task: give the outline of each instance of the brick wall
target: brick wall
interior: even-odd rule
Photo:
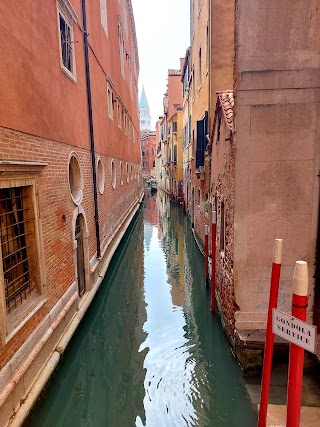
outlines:
[[[30,334],[62,296],[68,288],[75,280],[75,273],[74,252],[72,234],[72,219],[76,206],[71,198],[68,180],[68,162],[71,151],[77,153],[84,180],[84,184],[82,206],[84,210],[87,222],[88,232],[89,259],[95,256],[96,247],[91,158],[91,151],[34,136],[6,128],[0,127],[0,151],[2,160],[37,162],[43,162],[48,163],[38,175],[38,196],[40,216],[40,223],[42,230],[43,253],[45,270],[45,285],[47,289],[47,301],[36,313],[16,334],[6,345],[0,347],[0,369],[9,361],[17,350],[26,340]],[[129,163],[129,179],[127,183],[126,166],[126,161],[105,155],[101,155],[102,163],[104,168],[105,186],[103,194],[98,193],[100,236],[101,243],[111,238],[115,230],[124,218],[129,208],[137,198],[141,189],[142,182],[140,178],[140,191],[138,185],[139,164]],[[112,158],[115,164],[116,174],[116,187],[112,188],[111,175],[111,162]],[[120,182],[120,161],[123,161],[123,186]],[[6,172],[1,172],[0,180],[6,179]],[[100,157],[100,153],[96,153],[96,158]]]

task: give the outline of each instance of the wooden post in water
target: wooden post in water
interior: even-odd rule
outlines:
[[[212,255],[212,260],[211,279],[211,312],[214,313],[215,311],[215,273],[216,253],[216,231],[217,215],[215,209],[212,213],[212,234],[211,238],[212,244],[212,251],[211,249]]]
[[[274,342],[274,335],[272,331],[272,309],[277,307],[279,286],[282,254],[282,239],[276,239],[274,245],[270,292],[269,305],[268,311],[267,326],[265,347],[264,354],[262,377],[261,387],[260,406],[259,412],[258,427],[266,427],[267,411],[271,377]]]
[[[302,396],[303,367],[304,361],[304,349],[290,342],[289,366],[287,396],[287,416],[286,427],[299,427],[300,423],[301,400]],[[293,316],[303,321],[306,321],[306,311],[308,304],[308,271],[307,262],[303,261],[296,261],[293,279],[292,315]]]
[[[205,276],[206,286],[208,286],[209,282],[209,240],[208,242],[209,226],[207,225],[205,225]]]

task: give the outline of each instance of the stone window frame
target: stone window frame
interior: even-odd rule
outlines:
[[[68,179],[70,195],[75,205],[77,206],[81,205],[83,199],[84,187],[84,180],[80,160],[76,152],[72,151],[69,156],[68,165]],[[72,191],[72,183],[70,177],[71,177],[70,172],[71,159],[75,159],[79,168],[79,175],[76,185],[78,188],[79,195],[77,197],[74,191]]]
[[[225,257],[226,239],[226,233],[225,235],[226,227],[226,202],[223,198],[220,202],[220,213],[219,234],[219,252],[221,257],[223,258]]]
[[[100,10],[101,24],[105,34],[108,39],[108,23],[107,4],[107,0],[100,0]]]
[[[45,273],[43,243],[39,202],[38,176],[48,164],[41,162],[9,161],[0,161],[0,189],[18,187],[23,189],[28,195],[29,211],[31,215],[27,221],[31,224],[30,231],[30,236],[31,244],[28,250],[31,254],[33,260],[31,265],[34,272],[34,287],[30,294],[8,313],[6,307],[5,291],[1,245],[0,246],[0,342],[4,345],[8,343],[17,333],[40,309],[46,303],[47,297],[47,293]]]
[[[97,160],[97,164],[96,169],[97,167],[97,182],[98,190],[101,195],[104,193],[105,185],[105,172],[104,167],[101,156],[99,156]]]
[[[109,82],[107,80],[107,96],[108,114],[110,119],[113,120],[113,91],[111,86]]]
[[[116,188],[116,167],[114,159],[111,159],[111,167],[110,171],[111,175],[111,184],[113,189],[115,190]]]
[[[124,162],[120,161],[120,183],[122,187],[123,185],[123,163]]]
[[[73,25],[74,23],[78,24],[78,18],[74,10],[70,4],[68,0],[57,0],[57,20],[59,41],[60,61],[61,69],[72,81],[77,82],[76,64],[75,49],[75,45]],[[71,61],[72,59],[72,65],[70,70],[64,65],[63,60],[63,53],[62,55],[63,49],[61,43],[61,36],[60,19],[60,15],[70,30],[70,35],[71,41],[70,41],[72,56]]]
[[[126,180],[128,184],[130,179],[129,172],[129,165],[127,161],[126,166],[126,173],[127,177]]]
[[[118,126],[121,130],[122,127],[122,106],[121,102],[118,101],[117,104],[117,112]]]
[[[125,69],[124,65],[125,61],[125,55],[124,40],[122,28],[119,18],[118,19],[118,33],[120,57],[120,68],[121,74],[123,79],[125,79]]]

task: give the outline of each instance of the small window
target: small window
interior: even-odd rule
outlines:
[[[127,178],[126,179],[128,184],[129,182],[129,166],[127,162],[126,165],[126,172]]]
[[[173,153],[173,162],[175,166],[177,163],[177,146],[175,143]]]
[[[120,64],[121,74],[124,79],[124,50],[125,52],[124,45],[123,34],[122,29],[120,23],[118,23],[118,36],[119,40],[120,58]]]
[[[225,207],[224,202],[221,202],[220,221],[220,252],[224,253],[225,251]]]
[[[78,158],[75,153],[72,153],[69,160],[68,177],[70,190],[73,201],[76,205],[80,205],[82,201],[83,193],[83,178]]]
[[[67,75],[73,79],[75,79],[76,75],[75,61],[74,44],[73,24],[72,15],[68,13],[68,9],[64,1],[60,0],[58,9],[59,27],[60,39],[61,65],[62,69]]]
[[[99,158],[97,164],[97,173],[98,189],[101,195],[104,191],[105,177],[103,164],[101,158]]]
[[[108,35],[107,18],[107,13],[106,0],[100,0],[100,8],[101,20],[101,24],[106,35],[107,37]]]
[[[198,190],[198,204],[200,207],[201,199],[201,192],[199,188]]]
[[[122,116],[121,109],[121,105],[118,101],[117,108],[118,123],[118,127],[121,128],[122,128]]]
[[[123,14],[124,26],[126,35],[128,35],[128,30],[127,13],[127,0],[123,0],[122,2],[123,8]]]
[[[108,112],[110,119],[113,119],[113,93],[111,88],[108,82],[107,84],[107,94],[108,108]]]
[[[111,160],[111,180],[112,188],[115,189],[116,187],[116,170],[114,160]]]
[[[175,120],[173,123],[173,132],[177,132],[177,123]]]
[[[217,136],[216,144],[217,142],[217,144],[220,143],[221,126],[221,122],[222,118],[221,115],[221,111],[219,112],[218,121]]]
[[[123,164],[121,160],[120,163],[120,184],[123,185]]]

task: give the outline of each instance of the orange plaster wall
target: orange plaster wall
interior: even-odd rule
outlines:
[[[17,7],[16,3],[9,0],[1,0],[0,5],[0,14],[3,18],[0,22],[0,56],[4,62],[0,68],[0,109],[1,125],[39,136],[88,148],[88,129],[87,110],[78,106],[86,104],[85,79],[83,61],[83,44],[80,42],[75,45],[76,53],[77,82],[76,84],[62,72],[60,62],[59,39],[57,5],[56,1],[38,0],[25,0],[23,7]],[[81,40],[81,33],[75,25],[74,30],[75,40]]]
[[[168,107],[168,117],[170,117],[174,112],[174,105],[178,105],[181,106],[183,101],[182,96],[182,88],[181,75],[169,75],[168,78],[168,98],[169,102]]]
[[[25,0],[23,7],[18,6],[11,0],[0,0],[0,13],[3,18],[0,22],[0,55],[3,60],[0,70],[0,125],[34,135],[84,148],[90,148],[83,37],[81,30],[82,24],[81,3],[75,0],[70,1],[78,17],[78,24],[73,25],[74,32],[77,82],[72,81],[61,69],[57,4],[56,0]],[[137,75],[133,79],[132,100],[129,91],[129,72],[127,60],[125,64],[125,79],[121,76],[118,35],[118,14],[122,22],[126,52],[133,58],[134,44],[131,39],[131,22],[128,10],[128,38],[125,33],[121,6],[117,0],[107,1],[108,39],[101,24],[100,9],[100,0],[87,1],[87,21],[90,47],[89,51],[93,112],[96,151],[121,158],[127,158],[140,164],[139,127],[137,104]],[[108,118],[107,103],[106,75],[111,77],[117,92],[121,97],[136,130],[135,144],[125,134],[123,129],[118,128],[117,112],[115,107],[113,121]],[[134,68],[132,59],[132,73]]]

